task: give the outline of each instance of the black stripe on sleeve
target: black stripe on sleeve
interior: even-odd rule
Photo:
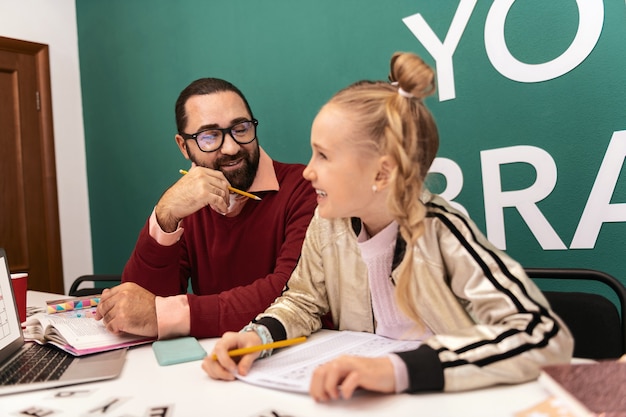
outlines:
[[[490,249],[481,244],[478,240],[472,228],[464,217],[447,211],[444,207],[429,202],[427,206],[456,217],[464,223],[472,237],[474,243],[487,252],[497,264],[504,275],[518,287],[538,309],[538,311],[529,311],[512,292],[503,286],[495,277],[487,265],[459,230],[446,215],[430,210],[427,216],[438,218],[458,240],[465,249],[476,262],[492,285],[508,297],[520,313],[533,315],[524,333],[531,334],[537,325],[541,324],[541,317],[547,317],[552,321],[553,325],[550,331],[545,332],[541,340],[536,343],[528,343],[515,347],[510,350],[475,361],[473,365],[484,366],[519,354],[532,349],[546,346],[551,338],[559,332],[559,325],[542,305],[538,303],[530,297],[525,286],[508,270],[500,257]],[[482,340],[468,345],[455,350],[454,353],[459,354],[490,344],[497,344],[522,332],[518,329],[509,329],[491,340]],[[444,368],[470,363],[464,360],[442,363]]]

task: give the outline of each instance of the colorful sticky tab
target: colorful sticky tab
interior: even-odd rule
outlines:
[[[61,300],[49,301],[47,304],[47,313],[52,314],[62,312],[75,310],[92,308],[97,306],[100,301],[100,297],[89,297],[91,298],[75,299]]]

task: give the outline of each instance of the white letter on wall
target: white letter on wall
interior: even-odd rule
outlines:
[[[446,178],[446,187],[444,191],[439,193],[440,196],[448,201],[452,206],[466,215],[468,215],[467,210],[460,204],[453,201],[461,192],[463,185],[463,174],[461,169],[457,163],[447,158],[437,157],[431,165],[429,172],[441,174]]]
[[[504,32],[504,26],[507,13],[516,0],[494,0],[487,17],[485,24],[485,45],[487,54],[494,68],[504,76],[515,81],[528,83],[546,81],[560,76],[570,71],[580,64],[590,54],[598,40],[602,31],[604,15],[604,6],[602,0],[576,0],[578,7],[579,21],[578,30],[574,39],[568,49],[561,55],[551,61],[541,64],[526,64],[519,61],[511,55],[506,44]]]
[[[564,244],[538,208],[535,203],[541,201],[550,194],[556,184],[557,172],[555,162],[548,153],[540,148],[529,146],[515,146],[500,149],[481,151],[481,158],[487,235],[490,241],[500,249],[506,249],[506,242],[503,209],[507,207],[516,207],[522,217],[544,250],[549,249],[567,249]],[[502,191],[501,185],[500,166],[509,163],[528,163],[536,169],[536,182],[524,190]]]
[[[614,132],[606,152],[594,184],[573,239],[570,248],[575,249],[590,249],[594,248],[601,227],[604,222],[626,222],[626,203],[614,204],[610,203],[626,154],[626,131]]]
[[[436,61],[436,70],[439,94],[439,101],[445,101],[455,98],[455,89],[453,63],[452,58],[471,15],[478,0],[461,0],[451,24],[448,32],[443,43],[439,39],[419,13],[402,19],[404,23],[418,40],[419,40]]]

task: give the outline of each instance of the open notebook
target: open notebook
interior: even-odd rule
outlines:
[[[4,249],[0,247],[0,395],[82,383],[113,378],[119,375],[125,362],[126,348],[82,357],[75,357],[54,347],[40,345],[35,343],[25,342],[20,324],[12,288],[10,275],[6,253]]]

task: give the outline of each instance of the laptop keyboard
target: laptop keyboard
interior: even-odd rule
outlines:
[[[55,380],[59,379],[74,359],[75,358],[57,349],[47,347],[36,344],[31,344],[23,349],[13,358],[0,369],[0,385],[12,385],[33,382],[38,382]]]

